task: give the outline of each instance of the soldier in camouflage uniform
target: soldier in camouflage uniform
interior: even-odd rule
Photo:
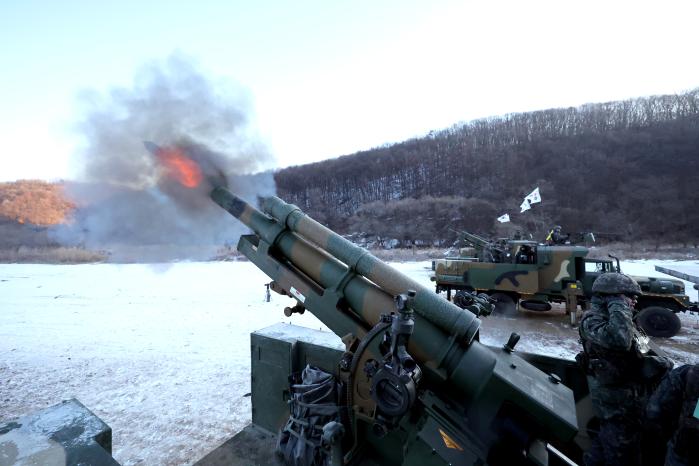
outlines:
[[[665,376],[656,390],[651,396],[646,407],[646,427],[649,432],[649,440],[657,444],[657,450],[661,451],[668,440],[667,451],[664,464],[668,466],[680,466],[699,465],[699,364],[695,365],[685,365],[671,371]]]
[[[653,355],[649,348],[649,339],[633,323],[633,309],[636,297],[642,293],[639,285],[629,276],[618,273],[607,273],[601,275],[593,284],[590,310],[586,311],[580,323],[579,330],[584,352],[579,355],[578,359],[586,373],[594,410],[600,421],[599,435],[594,439],[592,448],[584,455],[585,465],[640,465],[640,449],[641,423],[645,402],[650,391],[649,385],[657,382],[672,364],[665,358]]]
[[[549,233],[546,238],[546,244],[551,245],[557,245],[564,244],[568,241],[570,236],[569,234],[563,235],[562,232],[562,228],[560,225],[556,225]]]

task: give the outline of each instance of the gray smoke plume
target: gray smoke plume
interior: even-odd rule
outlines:
[[[194,250],[204,251],[207,256],[219,245],[234,243],[245,228],[208,198],[212,186],[223,185],[249,202],[255,203],[257,197],[275,194],[272,171],[260,172],[273,166],[273,158],[255,136],[249,124],[250,106],[246,93],[237,87],[207,78],[188,59],[175,55],[164,63],[150,64],[139,72],[131,89],[114,89],[106,95],[85,92],[86,116],[79,126],[88,143],[80,155],[80,165],[83,169],[78,182],[69,187],[69,194],[78,207],[73,225],[56,231],[56,236],[63,241],[112,251],[114,256],[145,246],[164,253],[143,260],[165,260],[175,258],[189,258]],[[203,174],[203,181],[195,188],[183,186],[169,174],[158,155],[160,149],[176,148],[198,164]]]

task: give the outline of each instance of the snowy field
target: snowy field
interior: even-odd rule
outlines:
[[[292,301],[272,293],[272,302],[264,301],[266,276],[249,262],[212,262],[159,265],[0,265],[0,420],[15,417],[75,397],[113,428],[113,455],[122,465],[191,464],[248,424],[251,418],[249,369],[250,332],[279,322],[290,322],[319,330],[325,326],[308,313],[287,320],[281,310]],[[576,332],[566,322],[565,314],[552,312],[535,314],[524,313],[516,318],[484,318],[480,341],[501,346],[514,329],[523,335],[518,350],[570,357],[579,351]],[[682,314],[684,328],[678,336],[660,343],[678,363],[698,362],[699,316]],[[654,263],[699,275],[699,262],[644,261],[621,263],[626,273],[665,276],[652,270]],[[391,264],[431,289],[429,262]],[[698,296],[690,283],[686,287],[694,301]]]

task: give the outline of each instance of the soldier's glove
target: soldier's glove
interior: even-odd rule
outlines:
[[[608,310],[623,311],[621,312],[628,313],[632,318],[634,309],[623,295],[612,295],[605,298],[606,305]]]
[[[608,306],[613,304],[617,304],[625,306],[627,306],[627,302],[622,295],[609,295],[605,297],[605,301]]]
[[[652,384],[659,382],[662,377],[673,367],[674,363],[667,358],[659,356],[647,356],[643,358],[641,370],[643,379]]]

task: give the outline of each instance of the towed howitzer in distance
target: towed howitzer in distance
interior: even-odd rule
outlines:
[[[694,289],[699,291],[699,276],[686,273],[660,266],[656,265],[655,270],[662,273],[675,277],[675,278],[691,282]],[[688,307],[691,312],[699,313],[699,302],[694,302]]]
[[[564,464],[566,457],[581,458],[574,394],[557,376],[546,374],[517,355],[513,348],[520,337],[514,333],[502,348],[492,349],[479,343],[479,309],[466,312],[305,215],[300,209],[275,197],[263,198],[262,212],[220,186],[212,191],[211,198],[254,232],[239,239],[238,250],[273,280],[271,288],[296,300],[289,313],[309,310],[342,340],[346,348],[321,369],[333,374],[341,387],[338,402],[339,422],[307,427],[333,433],[325,443],[328,464],[436,465],[457,464]],[[267,351],[253,345],[253,420],[271,407],[256,402],[255,386],[261,374],[255,374],[255,360]],[[264,391],[278,393],[278,398],[289,397],[289,387],[265,387]],[[267,423],[267,430],[277,430],[283,423]],[[289,417],[289,408],[285,401],[285,417]],[[476,309],[488,303],[474,302]]]
[[[506,240],[496,240],[498,241],[489,240],[478,235],[462,230],[449,229],[458,234],[458,240],[471,245],[473,249],[465,248],[460,249],[460,255],[465,256],[472,252],[481,262],[501,262],[506,261],[509,257],[509,253]]]
[[[699,276],[689,274],[664,267],[656,265],[655,270],[662,273],[693,283],[693,287],[695,290],[699,290]]]

